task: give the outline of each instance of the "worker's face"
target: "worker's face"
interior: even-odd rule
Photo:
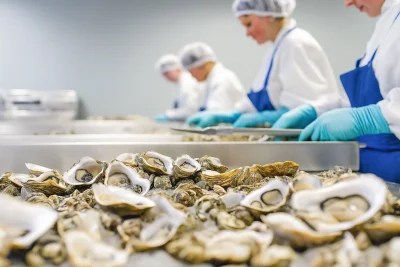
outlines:
[[[275,38],[272,34],[271,27],[273,22],[273,18],[271,17],[262,17],[255,15],[243,15],[245,16],[240,16],[239,19],[241,23],[246,29],[246,35],[254,39],[259,45],[266,43],[267,41],[271,41],[275,39]]]
[[[346,7],[354,6],[360,10],[362,12],[364,12],[368,14],[368,16],[373,17],[379,16],[381,14],[381,10],[385,0],[345,0],[345,3]]]
[[[192,68],[188,70],[193,77],[199,82],[205,81],[207,77],[207,72],[203,65],[198,67]]]
[[[180,69],[176,69],[174,70],[165,72],[164,74],[163,72],[163,76],[169,81],[174,82],[172,83],[177,83],[179,79],[181,72],[181,70]]]

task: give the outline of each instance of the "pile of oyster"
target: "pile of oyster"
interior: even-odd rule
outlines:
[[[390,194],[385,183],[374,175],[355,175],[348,169],[339,167],[319,174],[311,174],[299,171],[299,165],[291,161],[249,166],[230,170],[216,158],[208,156],[194,159],[187,154],[174,159],[153,151],[141,153],[126,153],[118,156],[110,163],[87,157],[83,158],[64,173],[31,163],[26,163],[27,173],[4,173],[0,179],[0,266],[10,266],[16,257],[23,257],[27,266],[59,265],[68,261],[73,266],[100,266],[115,267],[128,265],[129,255],[162,249],[178,260],[192,264],[208,263],[218,266],[229,265],[252,266],[400,266],[400,202]]]

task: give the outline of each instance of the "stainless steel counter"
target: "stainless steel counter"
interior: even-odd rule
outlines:
[[[170,143],[111,142],[45,143],[5,144],[0,142],[0,172],[10,171],[15,172],[26,172],[24,163],[29,162],[64,171],[68,169],[83,156],[89,156],[101,160],[110,161],[121,153],[130,152],[134,153],[153,150],[174,158],[183,154],[188,154],[193,157],[198,157],[209,155],[220,158],[223,163],[231,168],[235,168],[255,164],[262,164],[274,162],[291,160],[300,164],[301,170],[310,171],[323,171],[338,165],[350,167],[356,172],[359,168],[359,147],[357,142],[267,142],[263,143],[253,142],[240,142],[188,143],[184,142]]]

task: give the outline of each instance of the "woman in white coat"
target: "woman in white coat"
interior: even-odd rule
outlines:
[[[179,57],[172,54],[168,54],[161,57],[156,63],[156,70],[160,72],[164,77],[167,80],[177,85],[179,89],[179,95],[176,97],[172,108],[156,116],[155,120],[159,122],[176,121],[184,121],[190,116],[198,112],[201,102],[200,97],[201,93],[199,85],[195,79],[187,71],[183,70]]]
[[[299,140],[326,141],[344,141],[357,139],[362,143],[366,144],[366,148],[360,149],[360,172],[367,173],[373,173],[388,181],[400,183],[400,177],[400,0],[345,0],[346,6],[356,6],[361,12],[365,12],[371,17],[379,17],[373,34],[367,45],[364,57],[357,61],[355,69],[344,74],[340,77],[351,104],[352,108],[347,108],[330,111],[323,115],[305,129],[301,135]]]
[[[205,127],[221,123],[234,123],[234,127],[253,127],[257,125],[266,123],[273,124],[283,115],[293,109],[300,107],[304,112],[303,120],[304,124],[297,127],[304,127],[316,119],[318,115],[334,108],[340,107],[343,101],[336,83],[333,71],[326,55],[319,43],[306,31],[298,27],[296,21],[291,16],[296,4],[295,0],[236,0],[233,5],[233,11],[246,30],[246,35],[252,38],[260,45],[269,44],[268,48],[262,62],[260,70],[254,81],[250,92],[247,97],[236,103],[234,112],[224,113],[205,114],[196,121],[198,126]]]
[[[216,55],[209,45],[200,42],[196,42],[187,45],[181,49],[180,55],[181,63],[186,70],[191,73],[194,78],[199,82],[202,83],[203,97],[202,96],[203,101],[199,111],[205,111],[209,112],[216,111],[229,111],[234,109],[235,105],[238,101],[246,96],[244,88],[236,75],[230,70],[225,67],[222,63],[218,62]]]

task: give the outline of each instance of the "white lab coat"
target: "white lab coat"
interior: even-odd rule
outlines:
[[[297,27],[283,39],[275,55],[274,62],[270,76],[269,83],[267,88],[272,105],[277,109],[285,107],[289,109],[293,109],[303,104],[310,104],[315,108],[318,115],[330,110],[345,106],[349,106],[348,99],[343,89],[337,86],[336,79],[327,56],[322,48],[309,32]],[[256,92],[263,90],[265,80],[268,73],[273,52],[275,46],[286,32],[296,26],[296,21],[291,18],[281,30],[274,43],[269,43],[269,48],[263,60],[262,65],[257,76],[252,85],[252,90]],[[242,112],[256,112],[256,109],[248,98],[236,104],[236,109]]]
[[[165,112],[166,116],[173,120],[184,120],[198,111],[200,107],[202,99],[201,98],[202,93],[200,87],[199,83],[194,79],[190,73],[186,71],[182,71],[178,81],[178,85],[180,92],[177,99],[179,106],[177,109],[170,109]]]
[[[400,0],[386,0],[383,7],[381,15],[377,22],[374,33],[367,45],[365,58],[361,61],[361,66],[365,66],[370,60],[375,50],[379,45],[379,49],[374,60],[372,65],[379,84],[381,93],[384,99],[378,103],[379,106],[393,133],[400,139],[400,16],[390,29],[395,17],[400,11]]]
[[[226,68],[220,63],[216,63],[216,64],[211,71],[208,76],[205,82],[204,81],[203,103],[208,111],[230,111],[234,110],[236,103],[244,98],[247,98],[247,95],[241,83],[238,78],[233,72]]]

